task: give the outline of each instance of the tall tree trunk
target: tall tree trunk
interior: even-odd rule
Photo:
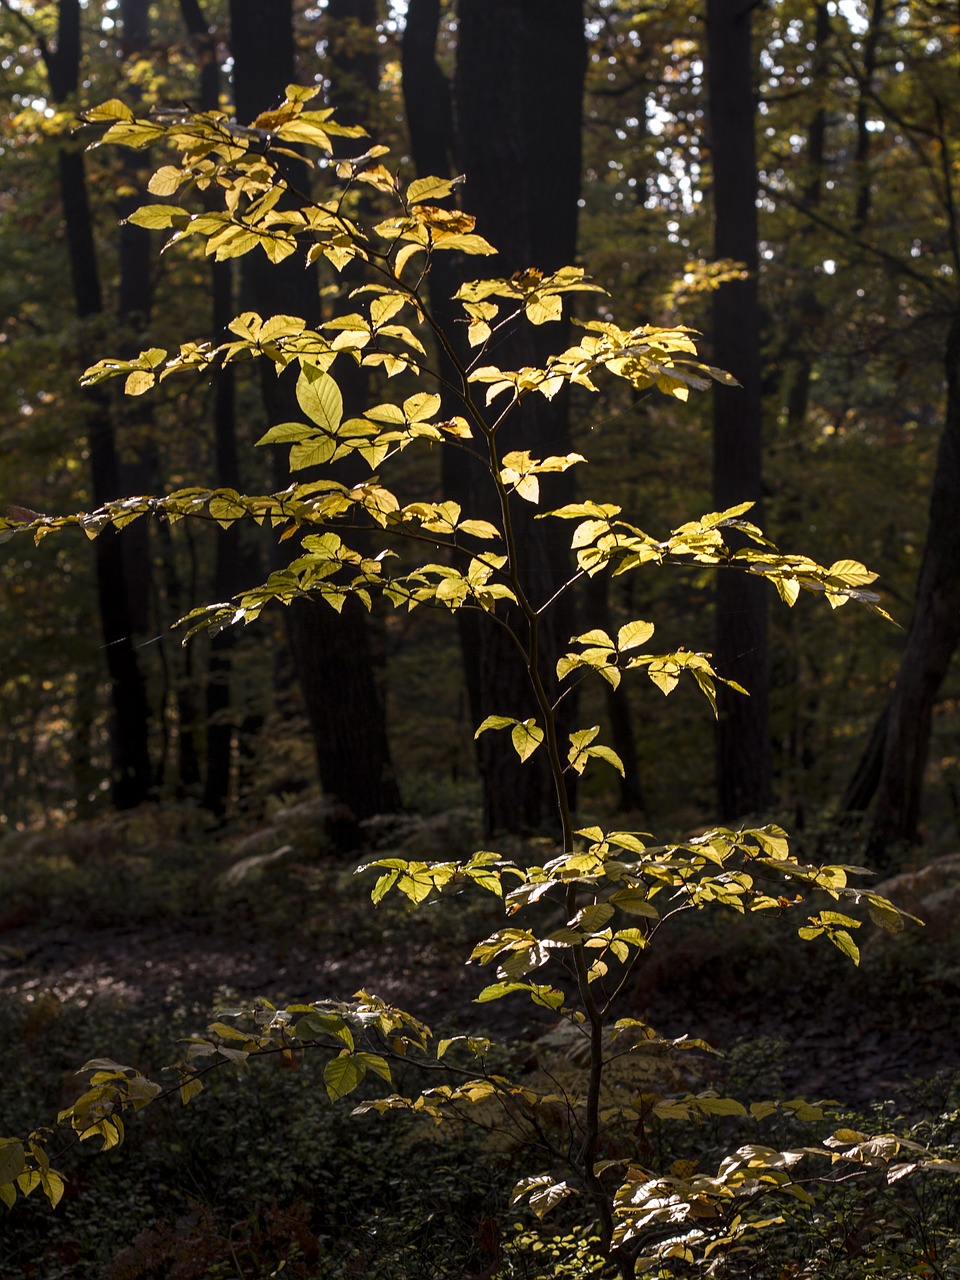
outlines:
[[[866,858],[881,871],[895,868],[906,845],[917,840],[925,767],[928,755],[934,702],[960,639],[960,579],[955,571],[960,553],[960,377],[960,298],[950,321],[944,355],[947,396],[944,426],[937,457],[926,541],[919,575],[914,613],[890,699],[876,720],[871,736],[840,801],[840,811],[852,815],[864,814],[876,796],[875,810],[866,843]],[[863,43],[863,61],[857,109],[857,190],[855,226],[858,233],[866,224],[871,208],[871,188],[868,167],[871,138],[869,129],[870,97],[878,63],[878,49],[888,15],[885,0],[873,0],[870,26]],[[947,188],[945,215],[955,238],[957,224]],[[946,155],[947,139],[942,135],[937,142]]]
[[[235,630],[228,627],[212,638],[206,677],[205,706],[206,721],[203,807],[217,817],[225,815],[230,793],[233,739],[239,728],[230,711]],[[233,365],[219,365],[214,372],[213,418],[214,454],[218,484],[239,490],[241,486],[236,435],[235,371]],[[221,84],[217,33],[207,22],[198,0],[180,0],[181,13],[196,55],[200,73],[198,106],[201,111],[213,111],[219,107]],[[215,600],[228,599],[242,589],[247,568],[253,576],[252,556],[245,552],[240,523],[218,530],[212,590]],[[212,330],[215,343],[222,340],[235,313],[233,295],[234,267],[230,260],[211,264]]]
[[[164,719],[164,745],[169,739],[170,703],[176,707],[176,787],[178,795],[196,795],[200,780],[198,742],[197,688],[191,672],[192,653],[177,646],[170,653],[164,635],[169,617],[182,616],[182,594],[170,525],[153,526],[141,519],[123,535],[128,594],[137,611],[133,618],[134,634],[160,634],[156,644],[164,688],[156,713]],[[153,249],[149,234],[125,220],[140,206],[152,167],[149,153],[124,150],[121,156],[122,177],[117,209],[119,224],[119,286],[118,291],[119,355],[132,359],[147,343],[153,309]],[[152,402],[123,399],[118,406],[116,425],[126,459],[121,468],[121,481],[125,492],[141,493],[164,492],[165,486]],[[151,41],[150,0],[119,0],[121,49],[126,62],[148,53]],[[162,787],[169,762],[166,749],[158,755],[154,773],[155,784]],[[141,96],[134,77],[127,91],[135,106]],[[157,569],[155,555],[159,568],[156,590],[151,590]],[[152,612],[151,599],[159,606]]]
[[[934,702],[960,639],[960,507],[957,496],[960,492],[960,308],[953,316],[946,344],[945,365],[947,388],[946,416],[937,459],[926,543],[919,576],[915,609],[889,706],[883,713],[853,782],[844,799],[847,808],[865,808],[870,798],[870,784],[876,780],[876,806],[868,841],[868,860],[879,869],[888,869],[896,862],[897,845],[916,841],[924,772],[927,759]]]
[[[797,292],[794,317],[788,328],[783,348],[784,358],[793,361],[792,377],[788,389],[786,406],[788,441],[797,441],[806,420],[810,386],[814,365],[812,331],[824,311],[812,286],[808,263],[801,262],[804,284]],[[816,209],[821,202],[828,118],[825,104],[821,102],[814,113],[807,130],[807,166],[809,173],[803,192],[803,209]],[[831,16],[826,2],[815,5],[811,75],[814,85],[823,85],[826,76],[831,32]],[[819,232],[810,222],[800,232],[798,237],[803,244]]]
[[[287,614],[288,637],[311,725],[322,788],[335,807],[330,833],[341,848],[357,844],[359,822],[377,813],[399,809],[400,798],[391,763],[382,698],[375,678],[365,613],[358,601],[350,600],[340,616],[323,604],[301,600]],[[231,42],[234,59],[234,88],[237,116],[248,121],[281,99],[285,86],[294,80],[295,64],[291,0],[279,0],[267,9],[260,0],[231,0]],[[315,275],[293,257],[275,267],[254,259],[244,277],[250,303],[264,315],[282,312],[301,315],[310,324],[319,319],[319,301]],[[273,423],[299,416],[295,395],[295,380],[288,376],[277,378],[270,371],[263,383],[267,411]],[[294,180],[306,184],[305,168]]]
[[[403,90],[412,151],[418,176],[453,174],[455,144],[452,111],[451,86],[437,63],[436,48],[440,19],[440,0],[410,0],[402,42]],[[643,807],[634,737],[628,705],[622,691],[608,690],[608,709],[614,746],[624,763],[626,775],[621,785],[621,805],[625,810]],[[450,301],[465,276],[450,254],[435,257],[429,282],[432,310],[446,332],[454,335],[462,331],[460,307]],[[607,612],[607,578],[599,577],[587,583],[589,617],[603,623],[596,609]],[[478,661],[468,661],[468,678],[471,695],[471,711],[476,721],[483,718]],[[465,656],[475,656],[477,641],[473,634],[473,620],[462,616],[460,625],[466,630]],[[495,797],[488,795],[486,809],[490,820],[496,805]],[[488,789],[499,784],[495,774],[489,776]],[[567,260],[573,260],[573,247],[567,252]],[[484,749],[489,745],[482,740],[477,746]],[[436,357],[443,363],[443,352]]]
[[[870,212],[872,193],[871,176],[868,168],[872,141],[868,124],[873,107],[871,99],[877,66],[878,49],[885,17],[885,0],[873,0],[870,24],[863,45],[863,70],[860,82],[856,116],[857,142],[855,157],[855,168],[857,176],[857,194],[854,221],[855,232],[859,233],[866,225]]]
[[[757,182],[750,0],[707,0],[707,63],[714,207],[714,256],[745,262],[750,274],[746,280],[724,284],[716,293],[713,309],[714,362],[737,377],[742,389],[715,387],[713,419],[713,492],[718,510],[749,500],[756,503],[751,517],[762,523],[760,317],[757,287]],[[772,768],[768,716],[768,672],[766,586],[761,580],[738,572],[723,572],[718,578],[716,597],[716,664],[720,675],[737,681],[749,691],[749,699],[720,686],[717,738],[717,784],[719,808],[725,819],[763,810],[772,802]]]
[[[118,808],[133,808],[149,796],[152,781],[148,745],[150,714],[144,681],[132,640],[134,614],[124,564],[124,543],[115,529],[105,529],[95,542],[97,590],[107,666],[111,684],[111,752],[112,800]],[[81,320],[102,313],[103,304],[83,153],[68,144],[58,152],[59,181],[76,313]],[[84,393],[90,459],[92,496],[97,505],[123,497],[110,396],[97,386]],[[80,0],[60,0],[57,45],[53,52],[42,43],[41,51],[50,81],[51,95],[59,105],[69,100],[78,90],[81,53]]]
[[[487,273],[506,275],[532,266],[548,273],[575,260],[581,168],[582,99],[586,60],[582,0],[460,0],[454,102],[456,160],[468,179],[463,205],[478,217],[479,230],[499,249],[498,257],[485,266]],[[526,673],[507,634],[476,614],[460,611],[459,618],[472,715],[477,723],[489,713],[533,714]],[[487,735],[480,739],[479,757],[488,830],[540,827],[557,812],[552,782],[539,754],[520,769],[504,744]],[[546,601],[570,572],[567,541],[551,522],[534,522],[535,509],[517,502],[517,534],[526,566],[526,589],[537,603]],[[536,457],[569,449],[568,399],[562,394],[551,403],[533,396],[507,429],[502,448],[527,448]],[[473,513],[483,515],[494,499],[482,469],[467,453],[447,449],[444,456],[444,491]],[[522,325],[490,354],[504,366],[539,365],[566,340],[567,321],[535,330]],[[543,669],[550,673],[574,628],[569,595],[545,617],[541,646]],[[544,507],[565,502],[572,482],[565,476],[543,490]],[[522,626],[522,619],[508,615],[510,626]],[[446,145],[433,136],[431,147]]]

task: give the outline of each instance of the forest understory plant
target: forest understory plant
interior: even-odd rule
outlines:
[[[570,779],[595,766],[624,767],[596,725],[568,728],[580,682],[595,677],[616,688],[626,673],[643,672],[665,695],[692,678],[716,714],[717,673],[707,652],[651,650],[655,624],[639,617],[574,634],[554,653],[548,638],[554,618],[583,579],[689,565],[766,577],[789,606],[806,590],[822,594],[832,609],[854,600],[883,614],[864,565],[845,559],[824,567],[803,555],[782,555],[748,518],[749,503],[701,516],[658,539],[601,498],[551,502],[555,479],[587,460],[577,452],[536,456],[523,446],[525,406],[612,378],[683,401],[730,376],[699,361],[694,334],[683,328],[619,328],[603,306],[602,318],[579,320],[580,340],[536,367],[504,369],[491,361],[506,331],[558,321],[568,296],[600,294],[575,265],[546,275],[534,267],[509,278],[464,279],[456,294],[462,321],[452,333],[437,321],[426,290],[436,253],[454,253],[459,263],[496,253],[455,201],[459,182],[425,177],[404,185],[375,146],[353,159],[332,159],[332,139],[361,136],[308,104],[319,90],[290,86],[284,103],[242,128],[219,113],[162,112],[141,119],[116,100],[90,113],[107,143],[172,149],[176,158],[153,174],[148,202],[128,220],[220,261],[262,251],[274,264],[297,254],[363,281],[350,289],[352,312],[333,311],[313,329],[299,316],[240,314],[224,343],[187,342],[174,353],[151,347],[132,360],[104,359],[85,373],[87,386],[120,376],[135,397],[182,373],[202,374],[220,363],[266,361],[268,375],[294,378],[302,420],[273,424],[258,444],[288,447],[291,485],[268,495],[205,486],[111,503],[89,514],[0,521],[0,538],[31,534],[37,541],[74,525],[91,537],[150,515],[168,521],[256,522],[296,545],[294,558],[257,587],[187,615],[188,635],[254,621],[267,605],[311,598],[339,611],[348,600],[472,612],[506,636],[525,672],[531,710],[507,707],[481,721],[475,734],[499,733],[522,769],[537,752],[546,758],[556,798],[556,841],[531,864],[482,849],[466,859],[430,862],[387,856],[372,860],[374,904],[394,892],[419,905],[468,886],[501,899],[506,923],[476,944],[469,960],[495,970],[478,1003],[523,998],[554,1013],[565,1070],[543,1063],[512,1073],[486,1037],[465,1034],[436,1040],[422,1020],[363,991],[351,1001],[223,1009],[205,1034],[190,1038],[166,1085],[108,1058],[88,1062],[89,1087],[58,1119],[78,1140],[99,1138],[104,1150],[122,1142],[124,1115],[171,1093],[190,1103],[211,1071],[269,1056],[293,1063],[317,1052],[332,1102],[379,1078],[387,1088],[355,1109],[473,1125],[509,1140],[529,1170],[513,1193],[537,1225],[557,1206],[589,1236],[594,1261],[623,1276],[683,1274],[697,1264],[717,1275],[792,1203],[812,1204],[817,1189],[861,1176],[899,1181],[920,1169],[956,1173],[960,1167],[896,1136],[840,1129],[818,1142],[782,1149],[757,1142],[739,1146],[708,1172],[683,1159],[660,1168],[650,1134],[662,1125],[736,1115],[755,1124],[784,1116],[822,1126],[829,1107],[801,1099],[740,1101],[700,1087],[668,1063],[711,1052],[699,1039],[667,1039],[623,1010],[632,977],[669,921],[689,911],[765,912],[796,923],[802,939],[824,938],[857,963],[857,908],[883,929],[902,931],[904,914],[879,895],[851,883],[862,868],[802,863],[779,827],[719,828],[664,844],[641,832],[579,825],[570,801]],[[383,479],[406,449],[459,450],[478,479],[478,510],[435,496],[408,500]],[[8,1206],[38,1188],[56,1205],[64,1182],[51,1164],[54,1130],[0,1141],[0,1196]],[[569,575],[546,586],[529,561],[539,538],[562,540],[571,552]],[[363,369],[382,402],[347,406],[334,373],[347,362]],[[346,458],[363,461],[370,475],[358,483],[338,479],[328,468]],[[293,188],[290,159],[313,169],[315,193]],[[196,213],[178,199],[201,194]],[[419,1089],[395,1090],[396,1073]]]

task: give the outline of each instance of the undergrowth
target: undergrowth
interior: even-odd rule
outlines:
[[[606,1275],[589,1238],[561,1213],[547,1235],[508,1203],[523,1153],[466,1126],[407,1125],[398,1117],[354,1117],[330,1104],[309,1057],[293,1070],[267,1066],[213,1083],[203,1108],[156,1107],[128,1132],[126,1153],[91,1158],[80,1145],[61,1162],[69,1179],[62,1209],[52,1215],[37,1198],[25,1201],[0,1222],[0,1274],[7,1280],[298,1280],[563,1280]],[[187,902],[197,931],[224,929],[249,914],[251,937],[268,938],[282,920],[321,950],[349,936],[356,947],[376,948],[403,936],[412,952],[432,946],[456,965],[481,923],[471,913],[417,916],[390,902],[371,914],[362,880],[298,842],[284,855],[229,873],[259,854],[237,854],[238,843],[198,832],[178,846],[177,815],[92,824],[19,846],[3,841],[0,874],[7,911],[20,910],[37,931],[83,921],[86,929],[139,919],[183,929]],[[937,1280],[960,1273],[960,1198],[954,1181],[920,1176],[907,1185],[862,1185],[821,1195],[811,1211],[784,1197],[781,1221],[725,1259],[717,1280],[897,1280],[911,1276]],[[27,1130],[38,1114],[53,1114],[75,1090],[73,1069],[108,1043],[117,1056],[149,1070],[164,1060],[171,1040],[202,1028],[210,1003],[167,993],[165,1008],[147,1012],[113,997],[75,1006],[37,987],[2,1001],[6,1035],[0,1047],[5,1127]],[[795,964],[759,930],[741,931],[736,949],[725,949],[703,921],[694,918],[660,972],[640,976],[634,998],[639,1007],[668,985],[671,1001],[727,1003],[734,988],[741,1013],[765,998],[793,1011],[825,1002],[833,984],[831,960],[800,951]],[[908,1090],[909,1104],[877,1103],[863,1112],[832,1113],[823,1131],[839,1123],[865,1133],[894,1130],[953,1159],[960,1157],[960,1079],[945,1074]],[[761,1036],[696,1070],[731,1097],[782,1096],[790,1043]],[[668,1172],[680,1155],[709,1169],[719,1153],[756,1138],[742,1120],[717,1118],[702,1124],[659,1125],[650,1132],[650,1162]],[[843,1002],[901,1000],[904,985],[928,963],[927,947],[920,933],[897,946],[897,983],[887,953],[869,959]],[[461,814],[385,822],[370,836],[383,846],[441,838],[469,818]],[[538,1030],[539,1038],[509,1051],[514,1068],[563,1075],[567,1050],[557,1032]],[[810,1128],[783,1118],[768,1128],[764,1140],[783,1145],[816,1140]],[[130,879],[114,874],[121,859],[139,869],[131,902]],[[337,911],[311,911],[319,899],[337,901]],[[643,1082],[612,1080],[611,1088],[643,1089]]]

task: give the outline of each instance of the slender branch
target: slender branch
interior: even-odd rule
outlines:
[[[942,293],[949,302],[951,296],[936,280],[924,275],[898,256],[865,239],[857,232],[836,223],[799,198],[761,178],[759,187],[775,199],[783,201],[812,221],[823,227],[840,240],[868,255],[883,261],[932,292]]]

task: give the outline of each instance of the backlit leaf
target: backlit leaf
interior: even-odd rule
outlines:
[[[617,637],[617,648],[621,651],[626,651],[646,643],[653,636],[655,629],[654,624],[641,620],[637,620],[626,624],[619,629]]]
[[[544,738],[544,732],[531,718],[524,722],[515,724],[511,734],[512,743],[522,762],[526,761],[540,745]]]
[[[341,423],[343,415],[343,402],[339,388],[333,378],[327,373],[312,366],[304,365],[298,378],[296,388],[297,399],[301,408],[311,421],[331,432],[335,432]]]
[[[323,1073],[324,1083],[331,1101],[335,1102],[353,1091],[359,1084],[366,1073],[366,1065],[357,1057],[347,1053],[333,1059],[325,1065]]]

